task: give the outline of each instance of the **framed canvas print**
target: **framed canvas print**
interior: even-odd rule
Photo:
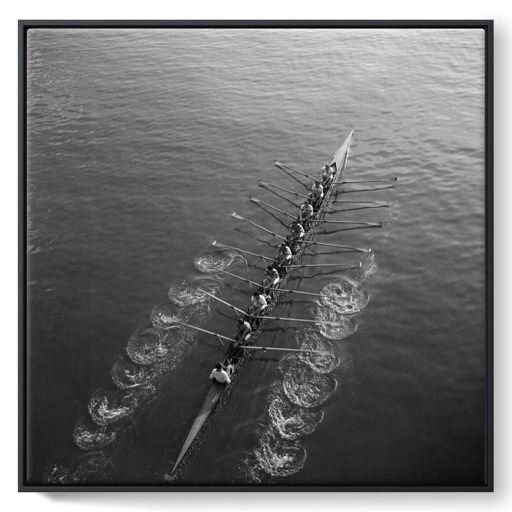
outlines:
[[[493,24],[485,21],[296,21],[80,22],[22,21],[19,25],[20,326],[19,333],[20,458],[19,489],[24,491],[129,490],[290,490],[468,490],[492,491],[492,122]]]

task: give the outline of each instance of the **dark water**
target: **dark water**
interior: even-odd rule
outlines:
[[[258,186],[259,179],[298,191],[299,185],[272,165],[275,159],[315,173],[354,128],[355,134],[346,175],[348,179],[398,178],[397,189],[348,193],[347,200],[390,201],[390,208],[355,210],[328,218],[361,221],[383,221],[384,229],[344,230],[341,224],[316,240],[373,248],[373,256],[344,255],[327,248],[314,249],[308,263],[363,263],[362,270],[349,272],[316,268],[300,271],[292,285],[317,293],[326,287],[338,307],[348,296],[357,313],[341,315],[346,324],[342,333],[322,333],[276,321],[260,339],[261,344],[297,348],[301,343],[321,345],[334,355],[321,362],[257,353],[247,364],[178,475],[179,484],[249,483],[410,484],[476,484],[484,482],[485,309],[484,304],[484,32],[476,30],[285,30],[141,30],[31,30],[28,39],[28,262],[29,482],[164,483],[208,388],[208,372],[224,350],[216,340],[184,330],[154,330],[157,312],[178,311],[195,324],[231,336],[235,325],[232,311],[215,302],[195,302],[191,293],[197,284],[214,288],[223,299],[245,308],[250,288],[231,278],[198,270],[229,264],[229,270],[257,281],[262,277],[261,262],[220,251],[209,244],[214,240],[258,253],[272,254],[273,237],[228,216],[233,211],[281,233],[279,221],[248,200],[251,195],[291,212],[293,206]],[[308,300],[288,300],[276,312],[306,319],[335,314],[333,309]],[[346,191],[379,185],[347,185]]]

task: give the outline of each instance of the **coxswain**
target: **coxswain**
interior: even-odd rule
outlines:
[[[279,272],[284,271],[286,266],[290,265],[293,257],[292,252],[290,248],[286,243],[279,244],[279,253],[275,261],[275,267]]]
[[[266,275],[262,283],[262,287],[261,291],[266,297],[273,298],[273,292],[272,288],[276,288],[280,280],[280,277],[277,269],[272,267],[273,266],[268,266],[265,271]]]
[[[311,202],[307,199],[300,207],[298,221],[305,229],[308,229],[310,220],[314,214],[314,210]]]
[[[249,316],[262,316],[264,311],[267,306],[267,301],[264,296],[264,295],[257,291],[252,294],[251,300],[251,305],[248,312]]]
[[[316,180],[312,188],[313,200],[313,205],[315,209],[319,206],[319,204],[323,198],[324,195],[323,188],[319,180]]]
[[[252,334],[252,328],[249,322],[248,322],[240,318],[237,322],[238,332],[235,337],[236,341],[235,347],[245,344],[249,341]]]
[[[230,384],[231,382],[230,376],[224,367],[223,367],[222,363],[218,362],[212,372],[211,371],[210,379],[217,382],[221,383]],[[231,370],[229,373],[231,373],[233,368],[231,365]]]

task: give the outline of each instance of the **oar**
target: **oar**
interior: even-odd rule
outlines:
[[[385,205],[389,205],[389,201],[363,201],[359,200],[355,201],[349,200],[333,200],[332,202],[336,201],[336,202],[340,203],[355,204],[368,204]]]
[[[212,245],[216,246],[222,249],[230,249],[238,251],[242,253],[248,254],[254,256],[259,257],[265,260],[272,261],[275,259],[255,253],[254,253],[238,248],[225,245],[217,241],[212,241]]]
[[[233,309],[253,318],[263,319],[278,320],[299,322],[308,323],[323,323],[331,325],[340,325],[340,322],[328,321],[322,321],[303,319],[284,317],[265,316],[253,315],[249,315],[238,308],[201,289],[202,288],[196,288],[201,292],[224,304]]]
[[[347,190],[343,191],[343,194],[354,193],[358,192],[375,191],[383,190],[388,189],[393,189],[397,188],[393,185],[389,185],[391,186],[379,187],[367,189],[349,190]]]
[[[264,188],[272,187],[289,193],[294,195],[298,197],[302,197],[303,198],[308,199],[308,196],[290,190],[283,187],[282,187],[275,185],[259,180],[259,186],[263,187]]]
[[[325,213],[335,213],[344,212],[357,211],[363,209],[369,209],[382,208],[389,207],[389,205],[377,205],[373,206],[364,206],[348,208],[337,210],[328,211]]]
[[[323,296],[322,294],[310,292],[306,292],[281,288],[269,287],[269,290],[276,291],[282,291],[282,292],[299,294],[303,295],[316,296],[320,297]],[[258,286],[262,286],[261,284],[247,279],[237,275],[223,270],[218,271],[224,273],[245,282],[249,284]],[[326,264],[324,265],[291,265],[288,267],[301,267],[324,266],[340,266],[337,264]],[[362,267],[362,263],[357,267],[348,267],[342,270],[357,269]]]
[[[331,186],[336,186],[346,184],[370,183],[379,183],[384,182],[397,181],[397,177],[391,177],[393,178],[389,178],[377,180],[345,180],[341,182],[332,183]]]
[[[256,350],[261,350],[284,351],[306,353],[314,353],[324,355],[330,355],[330,352],[326,351],[313,350],[299,349],[283,348],[279,347],[268,347],[254,346],[240,345],[238,348]],[[233,339],[219,334],[208,330],[179,321],[174,322],[187,327],[208,334],[224,339],[231,342],[235,343],[238,341]]]
[[[224,339],[228,341],[236,343],[237,340],[227,337],[211,331],[195,326],[179,321],[175,321],[175,323],[177,323],[186,327],[209,334],[216,336],[216,337]]]
[[[252,350],[261,350],[265,351],[269,350],[278,351],[284,351],[304,353],[308,354],[308,353],[324,355],[331,355],[330,351],[309,350],[301,349],[290,349],[286,348],[268,347],[264,347],[248,345],[242,345],[237,348]]]
[[[284,196],[276,191],[271,189],[272,188],[263,187],[260,183],[259,186],[260,186],[271,193],[275,195],[279,198],[287,202],[295,208],[298,208],[298,206],[291,200],[287,197]]]
[[[236,312],[240,312],[241,314],[246,315],[246,312],[226,302],[212,294],[209,293],[205,291],[200,288],[197,288],[199,291],[231,308]]]
[[[381,205],[385,205],[389,206],[389,201],[363,201],[359,200],[355,201],[349,200],[332,200],[332,202],[342,203],[353,204],[370,204]]]
[[[278,208],[256,198],[250,195],[249,200],[257,204],[262,204],[266,206],[291,218],[295,219],[297,217],[295,216],[290,214]]]
[[[307,189],[307,185],[299,180],[294,175],[287,171],[284,167],[280,166],[277,166],[278,168],[284,172],[290,177],[296,181]]]
[[[334,247],[339,248],[346,249],[358,252],[365,252],[367,253],[373,251],[370,249],[366,249],[358,248],[350,246],[345,246],[318,242],[301,240],[300,243],[311,244],[317,245]],[[285,241],[287,239],[253,222],[246,219],[236,213],[236,212],[231,215],[240,220],[243,220],[281,239]]]
[[[325,223],[336,224],[349,224],[362,225],[376,227],[382,227],[384,223],[380,222],[359,222],[335,220],[334,221],[330,220],[318,219],[316,220],[314,219],[307,222]]]
[[[289,265],[285,268],[304,268],[323,267],[337,267],[342,266],[339,264],[303,264],[299,265]],[[340,268],[340,270],[345,271],[356,269],[358,269],[362,267],[362,263],[360,262],[359,266],[354,266],[344,267]]]
[[[368,253],[373,252],[371,248],[367,249],[340,245],[336,244],[322,243],[323,242],[307,241],[304,240],[300,243],[309,244],[322,246],[337,247],[335,248],[348,249],[357,252],[363,252]]]
[[[231,214],[233,215],[232,216],[240,220],[247,222],[252,225],[268,233],[273,235],[278,238],[286,242],[286,238],[273,232],[273,231],[267,229],[247,219],[246,219],[235,212]]]
[[[282,170],[283,170],[287,169],[297,173],[310,179],[314,181],[315,181],[319,178],[316,178],[303,172],[286,165],[281,163],[276,160],[275,162],[274,160],[274,165]]]

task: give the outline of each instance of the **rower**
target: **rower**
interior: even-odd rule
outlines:
[[[215,366],[211,373],[210,378],[212,381],[221,383],[230,384],[231,382],[230,376],[226,370],[223,366],[219,361]],[[229,373],[232,373],[232,366],[230,364],[231,370]]]
[[[279,253],[276,258],[274,266],[280,274],[282,272],[286,273],[285,267],[291,264],[293,256],[290,247],[285,243],[281,243],[279,246]]]
[[[251,300],[251,304],[248,311],[248,315],[252,317],[257,316],[262,316],[267,306],[267,301],[264,295],[257,291],[252,294]],[[251,326],[256,326],[260,323],[261,319],[257,318],[257,319],[253,318],[251,321]]]
[[[314,213],[313,204],[307,199],[300,207],[299,215],[298,217],[298,221],[305,229],[309,229],[309,221],[312,217]]]
[[[236,341],[235,348],[246,343],[249,341],[252,334],[252,328],[249,322],[240,318],[237,322],[238,332],[235,337]]]
[[[264,295],[257,291],[251,296],[251,305],[249,308],[249,316],[261,316],[267,306],[267,302]]]
[[[322,169],[321,184],[323,188],[324,192],[325,192],[329,189],[334,178],[335,172],[332,168],[325,164]]]
[[[266,297],[273,298],[273,290],[270,288],[276,288],[280,280],[280,277],[277,269],[272,267],[273,266],[268,266],[265,271],[266,275],[262,283],[261,291]]]
[[[313,206],[315,209],[318,208],[319,204],[323,198],[324,195],[323,188],[319,180],[315,180],[315,182],[312,188],[313,200]]]
[[[295,243],[301,241],[304,236],[305,236],[305,232],[303,227],[301,223],[296,220],[294,221],[293,221],[289,227],[291,232],[290,233],[287,238],[288,242],[289,243],[293,245]]]

